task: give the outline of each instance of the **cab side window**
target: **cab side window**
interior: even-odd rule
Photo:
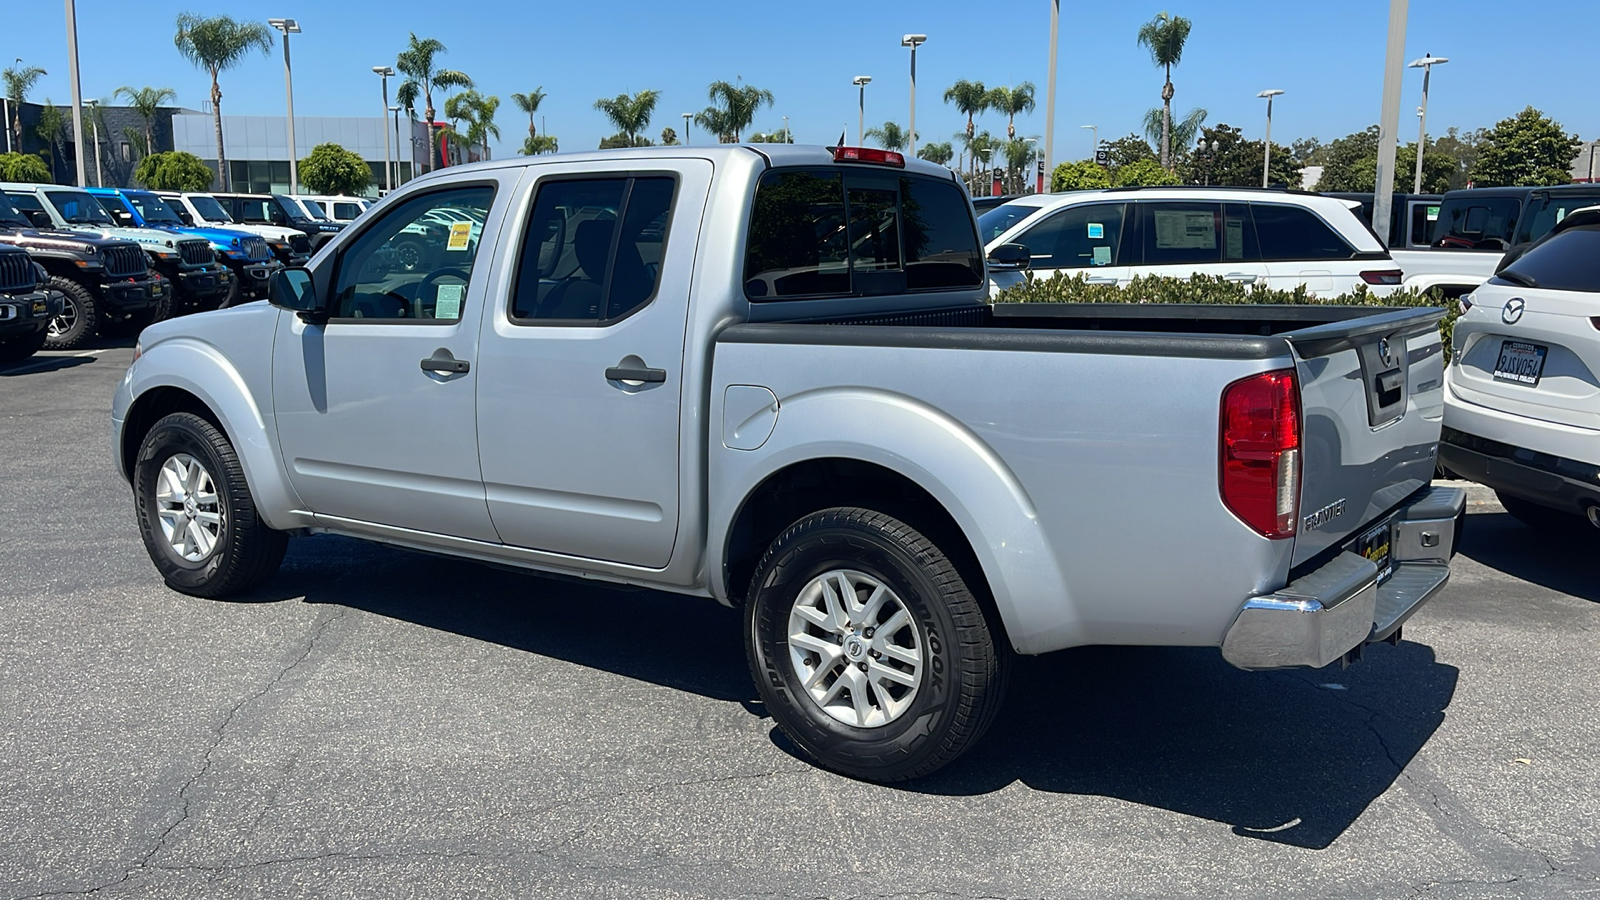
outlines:
[[[1121,243],[1124,214],[1124,204],[1092,204],[1072,207],[1050,216],[1025,232],[1017,241],[1029,248],[1033,267],[1043,269],[1086,268],[1116,264]]]
[[[1261,244],[1262,257],[1269,261],[1301,261],[1348,260],[1355,254],[1354,249],[1319,217],[1310,211],[1299,207],[1252,202],[1251,207]]]
[[[334,295],[330,303],[333,319],[352,320],[455,322],[461,318],[480,238],[495,194],[492,186],[474,186],[418,195],[391,209],[342,250],[336,263]]]
[[[1219,239],[1220,204],[1204,202],[1151,202],[1142,204],[1143,260],[1144,265],[1201,264],[1220,262],[1223,241]]]
[[[594,325],[618,320],[649,304],[659,283],[676,181],[669,177],[611,177],[549,181],[540,186],[526,230],[510,310],[511,321],[521,324],[563,324]]]

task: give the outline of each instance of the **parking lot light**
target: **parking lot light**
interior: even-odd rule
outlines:
[[[1449,59],[1444,57],[1433,57],[1429,54],[1408,64],[1410,68],[1422,68],[1424,72],[1422,91],[1422,101],[1418,111],[1419,123],[1419,135],[1413,193],[1420,194],[1422,191],[1423,159],[1425,147],[1425,122],[1431,72],[1431,65],[1448,63]]]
[[[1271,148],[1270,141],[1273,98],[1286,92],[1279,89],[1269,89],[1258,93],[1257,97],[1267,99],[1266,116],[1266,130],[1264,144],[1264,162],[1262,188],[1269,187],[1270,171],[1270,162]]]
[[[287,109],[286,119],[290,177],[289,191],[290,195],[298,193],[297,155],[294,128],[294,121],[289,34],[302,32],[295,19],[279,18],[268,19],[268,25],[283,33],[283,40]]]
[[[909,139],[910,155],[915,157],[916,145],[915,112],[916,82],[916,53],[919,46],[927,41],[927,34],[905,34],[902,39],[901,45],[910,48],[910,86]]]
[[[864,146],[864,87],[872,81],[872,76],[858,75],[853,78],[852,83],[858,87],[860,92],[858,114],[858,137],[857,146]]]
[[[391,167],[391,143],[387,125],[387,120],[389,107],[387,89],[387,78],[396,74],[394,68],[390,66],[373,66],[372,71],[376,74],[380,75],[382,82],[383,107],[384,111],[381,124],[385,134],[385,170],[386,192],[393,190],[395,182],[393,171]]]

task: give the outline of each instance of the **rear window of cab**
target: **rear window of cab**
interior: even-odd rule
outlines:
[[[758,183],[747,242],[744,277],[746,296],[753,301],[898,294],[907,292],[974,289],[984,284],[984,263],[968,201],[956,183],[897,172],[840,167],[769,170]]]

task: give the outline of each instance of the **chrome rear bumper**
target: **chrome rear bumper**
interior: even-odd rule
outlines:
[[[1408,618],[1447,583],[1464,516],[1465,492],[1458,488],[1429,487],[1412,496],[1394,515],[1391,553],[1392,575],[1380,585],[1377,565],[1348,549],[1321,567],[1273,593],[1248,599],[1224,637],[1222,650],[1225,660],[1243,670],[1324,666],[1345,657],[1353,648],[1392,637]]]

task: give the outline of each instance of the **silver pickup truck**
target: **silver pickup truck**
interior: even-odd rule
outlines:
[[[1319,667],[1358,656],[1366,643],[1398,640],[1401,623],[1446,583],[1464,504],[1460,491],[1430,487],[1442,410],[1439,309],[992,306],[970,201],[950,170],[883,151],[775,145],[644,149],[514,159],[447,169],[406,184],[273,286],[272,299],[148,327],[113,402],[113,444],[151,560],[173,589],[210,598],[249,590],[274,574],[290,536],[332,532],[443,554],[707,597],[745,611],[747,653],[758,692],[785,733],[822,764],[857,777],[890,781],[929,773],[971,746],[998,710],[1011,657],[1093,644],[1212,646],[1239,668]],[[403,264],[395,243],[430,242]]]

